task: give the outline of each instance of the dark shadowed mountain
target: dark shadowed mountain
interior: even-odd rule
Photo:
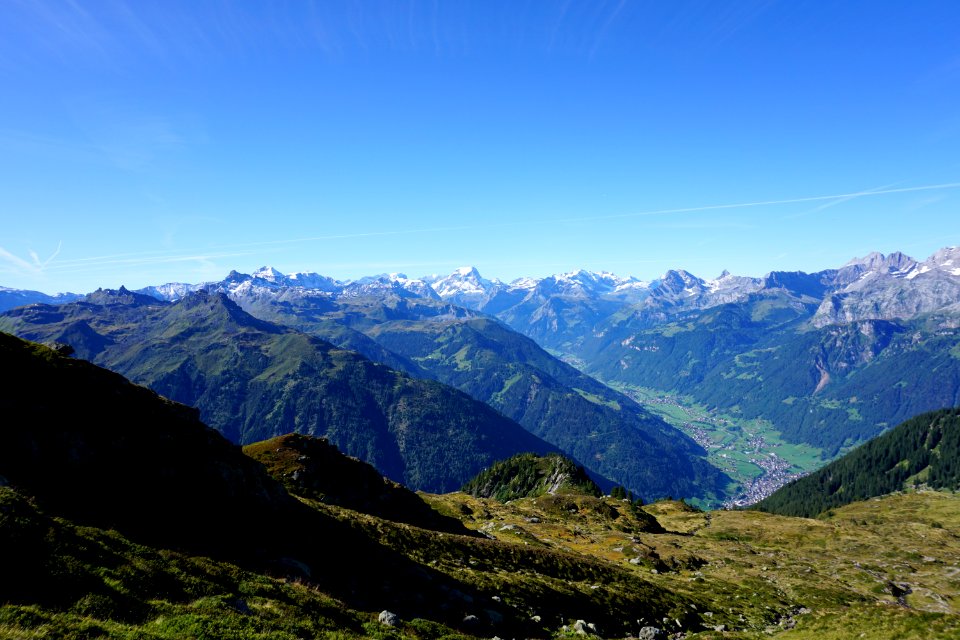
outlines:
[[[454,489],[490,462],[524,451],[548,452],[555,449],[487,406],[438,382],[415,379],[324,341],[250,316],[224,295],[197,292],[173,304],[123,291],[94,293],[85,301],[56,307],[40,305],[11,310],[2,320],[3,327],[29,339],[70,344],[78,355],[119,372],[179,402],[198,407],[202,418],[234,442],[250,443],[293,431],[327,438],[343,451],[373,464],[383,474],[416,488],[439,490]]]

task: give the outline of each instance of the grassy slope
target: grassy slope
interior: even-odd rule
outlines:
[[[325,539],[321,548],[380,579],[394,573],[385,553],[405,558],[428,577],[407,573],[389,601],[408,593],[407,610],[432,612],[434,623],[410,616],[396,636],[432,638],[452,633],[436,620],[457,620],[468,611],[490,619],[489,611],[515,621],[521,635],[546,636],[577,617],[599,623],[608,637],[622,637],[648,623],[673,629],[677,620],[697,637],[752,638],[916,638],[960,638],[960,536],[960,497],[949,493],[923,492],[874,499],[842,507],[820,521],[752,512],[699,512],[669,501],[642,508],[672,533],[650,533],[628,503],[587,496],[545,496],[503,504],[460,494],[428,497],[437,508],[500,540],[480,540],[437,533],[306,500],[339,537]],[[253,637],[389,637],[373,620],[384,599],[360,607],[332,599],[309,584],[289,584],[227,562],[160,550],[127,541],[122,535],[46,517],[6,488],[0,491],[0,548],[6,569],[0,577],[0,637]],[[43,360],[82,368],[90,365],[63,359],[40,347],[27,347]],[[385,550],[371,563],[363,562],[374,546],[338,546],[360,539],[378,543]],[[149,475],[146,451],[128,457]],[[62,398],[45,386],[38,391],[54,400]],[[541,618],[537,624],[520,623],[534,614]],[[488,627],[476,631],[488,637],[495,631]],[[121,475],[128,486],[137,475]],[[8,570],[20,562],[20,575]],[[724,633],[707,628],[723,624]],[[65,599],[43,600],[52,593]],[[33,579],[40,588],[25,589]]]
[[[506,505],[457,493],[431,498],[439,507],[462,515],[467,524],[501,539],[600,558],[637,574],[665,589],[688,595],[711,627],[725,624],[724,634],[705,628],[693,637],[730,638],[839,639],[863,637],[869,640],[960,638],[960,538],[960,496],[934,491],[887,497],[848,505],[822,521],[743,511],[698,512],[675,502],[661,502],[643,507],[673,534],[653,534],[622,527],[630,522],[609,518],[607,508],[584,505],[576,513],[535,500],[516,500]],[[893,584],[910,590],[899,603]]]
[[[267,471],[292,493],[313,500],[433,530],[459,534],[469,533],[457,519],[443,516],[426,505],[416,494],[405,487],[384,477],[371,466],[355,458],[345,456],[326,440],[297,434],[289,434],[243,447],[244,454],[263,464]]]
[[[97,637],[177,640],[188,637],[262,639],[383,637],[372,613],[355,611],[304,583],[274,578],[222,561],[133,543],[114,531],[85,527],[41,513],[32,503],[9,488],[0,488],[0,553],[5,571],[0,580],[0,638],[5,640],[41,638],[76,639]],[[404,624],[404,636],[417,636],[415,622]]]

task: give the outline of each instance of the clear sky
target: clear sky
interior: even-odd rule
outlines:
[[[583,268],[651,278],[678,266],[708,278],[725,269],[747,276],[778,269],[813,271],[842,264],[856,255],[900,250],[922,259],[941,246],[960,244],[960,1],[863,1],[481,1],[291,2],[7,0],[0,10],[0,285],[50,292],[216,279],[269,264],[285,272],[310,270],[343,279],[384,272],[424,275],[473,263],[484,275],[507,280]]]

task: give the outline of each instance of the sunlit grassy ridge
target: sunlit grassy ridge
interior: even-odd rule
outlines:
[[[540,456],[530,453],[524,453],[496,463],[465,484],[462,490],[474,496],[493,498],[503,501],[546,494],[567,493],[580,493],[596,496],[601,495],[601,490],[588,476],[582,467],[570,460],[558,454]]]
[[[821,521],[744,511],[700,512],[681,503],[665,501],[643,507],[644,511],[655,516],[668,533],[651,533],[625,526],[632,522],[626,503],[606,498],[571,509],[553,509],[554,502],[537,499],[515,500],[506,505],[457,493],[429,498],[450,513],[461,512],[466,523],[499,539],[587,555],[643,576],[644,580],[690,598],[704,617],[702,624],[725,626],[722,634],[701,626],[699,637],[750,638],[768,637],[770,633],[787,638],[866,638],[960,638],[960,504],[960,497],[949,493],[925,492],[892,496],[848,505]],[[611,519],[609,508],[620,512]]]
[[[329,505],[335,505],[381,517],[390,520],[407,523],[438,531],[465,534],[469,532],[456,518],[443,516],[425,504],[416,494],[405,487],[384,477],[369,465],[355,458],[345,456],[326,440],[297,434],[288,434],[243,447],[244,453],[264,465],[268,472],[294,494]]]

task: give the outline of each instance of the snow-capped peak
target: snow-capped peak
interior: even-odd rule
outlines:
[[[456,275],[462,277],[469,277],[471,276],[475,278],[480,279],[481,277],[478,271],[475,267],[471,266],[464,266],[456,269],[451,276]]]
[[[502,284],[498,281],[493,281],[483,278],[475,267],[465,266],[457,269],[448,276],[434,280],[430,284],[433,290],[443,299],[453,299],[457,302],[462,303],[477,301]]]
[[[942,268],[951,268],[960,267],[960,247],[946,247],[935,252],[925,263],[932,264]]]
[[[535,288],[540,281],[540,279],[531,277],[521,277],[510,282],[509,287],[510,289],[523,290],[529,290]]]
[[[555,275],[551,277],[558,283],[574,283],[601,292],[639,283],[642,282],[631,276],[627,277],[620,276],[608,271],[595,272],[583,269]]]
[[[205,288],[208,283],[193,284],[173,282],[160,285],[144,287],[134,292],[149,295],[160,300],[175,301],[201,289]]]
[[[264,266],[252,273],[251,276],[254,278],[265,280],[272,282],[278,282],[284,279],[285,275],[271,266]]]
[[[702,287],[705,282],[682,268],[677,270],[667,270],[660,279],[661,284],[666,285],[673,289],[689,289],[692,287]]]

